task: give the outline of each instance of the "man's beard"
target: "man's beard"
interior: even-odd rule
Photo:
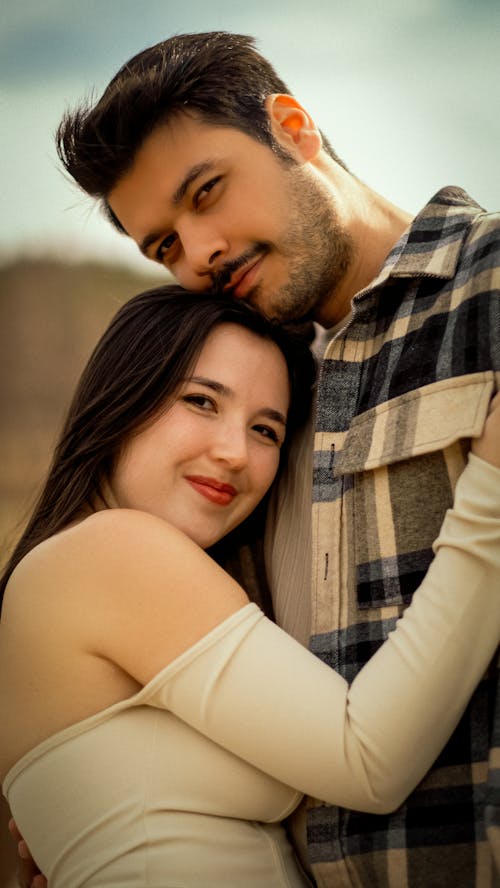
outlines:
[[[350,235],[340,225],[336,211],[325,189],[299,166],[295,164],[286,168],[288,185],[287,189],[289,224],[278,245],[258,241],[241,257],[226,266],[214,279],[215,288],[222,288],[229,280],[232,273],[251,259],[278,251],[287,263],[288,281],[275,291],[263,291],[259,283],[247,295],[247,300],[270,318],[285,323],[309,320],[321,314],[321,310],[334,296],[335,289],[343,279],[354,255],[354,246]]]
[[[354,246],[350,236],[341,226],[335,209],[325,189],[300,167],[290,169],[290,224],[280,248],[288,260],[288,281],[274,293],[268,294],[269,314],[281,322],[285,322],[309,319],[318,315],[318,311],[334,297],[335,290],[343,279],[351,263],[354,253]]]

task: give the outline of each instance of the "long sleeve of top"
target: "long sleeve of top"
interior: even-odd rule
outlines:
[[[350,684],[262,615],[255,605],[247,605],[169,665],[163,673],[154,704],[166,708],[207,737],[263,771],[309,795],[337,805],[379,813],[395,809],[425,774],[453,731],[498,645],[500,624],[500,471],[471,454],[456,488],[454,508],[448,511],[434,549],[436,556],[412,601],[388,639]]]

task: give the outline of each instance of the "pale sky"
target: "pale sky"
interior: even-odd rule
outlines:
[[[302,104],[306,106],[350,168],[363,180],[407,211],[416,212],[442,185],[459,184],[487,209],[500,209],[500,3],[496,0],[373,0],[219,0],[148,0],[147,4],[125,0],[6,0],[0,13],[0,97],[1,131],[0,198],[0,260],[17,255],[58,255],[75,259],[93,257],[145,266],[134,245],[111,229],[90,201],[66,181],[59,169],[52,138],[63,111],[94,89],[98,95],[123,62],[138,51],[174,33],[217,29],[251,34]]]

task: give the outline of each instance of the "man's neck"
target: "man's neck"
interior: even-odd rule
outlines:
[[[337,197],[336,204],[342,214],[341,221],[350,236],[353,248],[353,257],[342,279],[322,306],[317,306],[315,321],[326,327],[332,327],[350,314],[352,303],[352,299],[375,279],[388,255],[412,221],[412,215],[394,205],[385,198],[343,171],[341,188],[344,199]]]

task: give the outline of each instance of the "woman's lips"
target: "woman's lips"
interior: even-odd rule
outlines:
[[[186,479],[192,487],[209,501],[218,505],[229,505],[238,492],[233,486],[213,479],[201,476],[186,476]]]

